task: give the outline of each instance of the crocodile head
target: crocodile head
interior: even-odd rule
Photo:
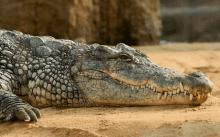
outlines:
[[[110,47],[102,45],[94,44],[90,46],[85,46],[83,51],[82,49],[77,51],[77,60],[71,70],[74,79],[86,96],[97,104],[104,105],[151,105],[174,104],[200,104],[206,101],[213,88],[213,83],[202,73],[200,71],[184,75],[179,72],[162,67],[157,65],[153,62],[150,59],[147,55],[124,44],[120,43],[114,47]]]

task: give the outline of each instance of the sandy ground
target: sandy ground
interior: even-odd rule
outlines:
[[[200,106],[179,105],[159,106],[133,107],[106,107],[84,108],[57,108],[53,107],[49,108],[41,109],[42,116],[36,123],[26,123],[19,121],[15,121],[3,123],[0,124],[0,136],[4,137],[9,136],[18,137],[41,136],[61,136],[59,137],[72,136],[76,137],[79,136],[85,137],[100,136],[107,136],[111,137],[122,136],[154,136],[173,137],[178,136],[197,137],[220,136],[220,99],[217,97],[220,97],[220,51],[213,51],[215,50],[219,50],[220,44],[213,43],[211,44],[205,44],[171,45],[150,47],[142,46],[136,47],[150,56],[151,60],[161,66],[162,66],[179,71],[184,74],[199,70],[201,71],[214,82],[215,86],[212,95],[205,103]]]

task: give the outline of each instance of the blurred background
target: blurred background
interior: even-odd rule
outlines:
[[[138,0],[61,0],[0,0],[0,29],[17,30],[27,34],[36,35],[50,35],[56,38],[63,39],[69,39],[89,44],[94,43],[98,43],[110,45],[114,45],[121,42],[131,45],[141,45],[166,44],[170,42],[177,42],[181,43],[194,42],[220,42],[220,13],[220,0]]]
[[[163,32],[161,39],[169,41],[184,42],[220,42],[220,0],[161,0],[161,12],[163,28]]]

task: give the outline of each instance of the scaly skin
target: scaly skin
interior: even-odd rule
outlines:
[[[0,117],[1,121],[7,121],[14,117],[18,118],[25,121],[36,121],[40,114],[39,110],[33,107],[65,106],[74,107],[84,107],[108,105],[110,106],[119,105],[129,106],[148,105],[183,104],[200,104],[206,101],[212,90],[214,84],[200,72],[196,72],[186,75],[180,73],[157,65],[151,61],[147,55],[126,45],[121,43],[113,47],[96,44],[89,45],[79,44],[69,40],[57,40],[52,37],[47,36],[43,37],[24,35],[20,32],[16,31],[12,31],[0,30],[0,113]]]

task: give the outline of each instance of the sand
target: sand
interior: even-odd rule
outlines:
[[[213,51],[218,50],[217,43],[210,43],[208,44],[196,44],[170,45],[150,47],[143,46],[135,47],[148,54],[152,60],[157,64],[180,72],[184,74],[196,71],[201,71],[214,82],[215,86],[212,94],[207,101],[200,106],[180,105],[157,106],[135,107],[105,107],[83,108],[59,108],[53,107],[41,109],[42,117],[36,122],[27,123],[19,121],[12,121],[0,124],[0,136],[4,137],[9,136],[16,137],[43,136],[58,136],[62,137],[69,136],[79,137],[107,136],[111,137],[120,136],[161,136],[166,137],[185,136],[189,137],[202,136],[220,136],[220,99],[217,97],[220,97],[220,51]]]

